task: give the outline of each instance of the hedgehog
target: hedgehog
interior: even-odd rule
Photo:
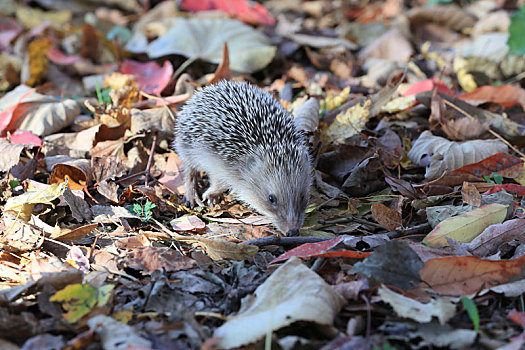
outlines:
[[[311,162],[306,139],[294,122],[294,118],[268,93],[253,85],[243,82],[220,81],[195,93],[182,108],[176,121],[174,148],[183,163],[185,198],[186,203],[191,206],[206,204],[212,206],[220,201],[223,193],[229,190],[234,197],[268,218],[278,230],[289,236],[297,236],[304,221],[305,211],[308,204],[312,179]],[[198,187],[199,176],[202,171],[209,179],[209,188],[199,198]]]

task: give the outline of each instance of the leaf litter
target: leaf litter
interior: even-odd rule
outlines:
[[[170,1],[145,3],[138,1],[70,1],[67,10],[60,1],[6,2],[0,10],[0,179],[2,216],[0,220],[0,347],[19,349],[65,348],[141,349],[302,348],[420,349],[425,348],[519,348],[525,344],[525,312],[521,299],[525,290],[524,158],[525,48],[519,29],[525,26],[525,7],[513,1],[503,7],[495,1],[452,4],[441,0],[409,4],[393,1],[358,3],[322,1]],[[252,82],[275,96],[296,118],[296,125],[306,136],[316,174],[304,225],[298,237],[283,237],[266,219],[226,193],[214,208],[184,206],[183,165],[171,146],[178,111],[197,89],[223,79]],[[206,177],[198,180],[202,191],[208,184]]]

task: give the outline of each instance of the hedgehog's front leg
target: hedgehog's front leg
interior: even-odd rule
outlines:
[[[211,176],[209,176],[210,185],[208,189],[204,192],[203,196],[203,200],[208,206],[212,207],[220,202],[222,198],[224,193],[227,189],[229,188],[220,181],[216,179]]]
[[[203,202],[200,199],[198,195],[198,188],[199,172],[194,169],[186,166],[183,170],[184,174],[184,197],[183,202],[191,208],[192,208],[196,205],[203,206]]]

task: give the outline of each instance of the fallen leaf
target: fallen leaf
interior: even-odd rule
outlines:
[[[75,323],[90,312],[96,306],[104,306],[109,300],[116,285],[105,285],[98,288],[93,287],[88,284],[72,284],[57,292],[49,299],[51,301],[62,302],[62,306],[67,312],[63,314],[65,320],[70,323]]]
[[[409,96],[417,94],[421,92],[427,91],[431,91],[435,89],[438,91],[448,95],[454,96],[454,93],[446,86],[444,82],[437,78],[433,78],[417,82],[411,85],[403,92],[403,96]]]
[[[215,330],[214,337],[220,338],[218,346],[224,348],[236,348],[254,342],[264,337],[267,332],[272,332],[298,321],[308,321],[323,325],[332,325],[335,316],[345,303],[344,299],[336,292],[320,277],[314,272],[302,264],[299,259],[293,258],[280,267],[262,284],[256,289],[254,295],[249,295],[242,300],[241,308],[237,314]],[[248,328],[243,326],[250,323]],[[243,328],[243,332],[238,331]]]
[[[487,260],[472,256],[462,256],[460,257],[448,257],[431,259],[425,262],[425,266],[421,271],[421,279],[436,292],[444,295],[459,296],[476,293],[480,290],[516,280],[523,279],[525,274],[525,255],[515,260],[505,260],[501,261]]]
[[[469,182],[464,182],[461,190],[462,198],[463,202],[470,205],[474,207],[479,207],[481,204],[481,199],[482,201],[481,195],[477,189],[476,186]]]
[[[408,156],[412,162],[426,167],[425,179],[430,180],[436,179],[448,171],[481,161],[486,158],[502,152],[507,152],[507,145],[498,140],[477,140],[462,142],[452,142],[444,138],[432,135],[431,131],[424,131],[413,144]]]
[[[363,261],[355,264],[351,271],[353,273],[358,273],[366,276],[371,282],[374,285],[382,284],[395,286],[402,289],[407,289],[414,286],[420,282],[419,271],[424,267],[423,263],[416,253],[412,250],[406,242],[398,241],[389,241],[375,249],[371,256],[370,256]]]
[[[475,90],[470,92],[459,95],[458,98],[468,101],[485,102],[492,102],[500,104],[505,107],[509,106],[516,103],[520,103],[523,108],[525,108],[525,90],[517,86],[507,85],[501,85],[499,86],[482,86]]]
[[[216,64],[220,63],[222,59],[223,43],[227,42],[230,54],[230,66],[232,70],[244,73],[252,73],[261,69],[268,65],[274,57],[276,51],[275,47],[270,46],[265,36],[239,21],[231,19],[223,19],[173,18],[162,23],[166,26],[166,33],[162,36],[148,44],[144,36],[139,30],[125,47],[132,52],[146,52],[151,59],[173,54],[183,55],[191,59],[202,59]]]
[[[503,222],[507,214],[507,206],[499,204],[488,204],[458,216],[447,219],[439,223],[425,238],[422,242],[430,246],[444,246],[448,245],[446,237],[451,238],[459,242],[466,243],[470,242],[482,232],[490,225]]]
[[[345,238],[344,234],[334,238],[335,239],[313,243],[306,243],[290,250],[270,262],[272,264],[289,259],[294,256],[302,258],[313,257],[343,257],[361,259],[370,255],[370,253],[345,250],[339,250],[335,251],[331,250],[340,244]]]
[[[209,0],[205,1],[197,0],[182,0],[180,6],[181,9],[194,12],[214,10],[219,10],[224,12],[231,16],[250,24],[257,25],[263,24],[271,26],[275,24],[275,20],[265,7],[261,4],[256,2],[245,0]]]
[[[394,292],[382,285],[378,290],[378,294],[382,301],[389,304],[394,310],[398,316],[411,319],[421,323],[427,323],[431,321],[433,317],[437,317],[441,325],[446,324],[456,313],[456,306],[451,299],[443,297],[433,297],[429,303],[423,303]]]
[[[91,330],[96,332],[101,339],[103,348],[108,349],[133,349],[140,350],[151,349],[153,345],[151,341],[141,336],[133,327],[120,322],[111,317],[103,315],[96,315],[87,320],[87,324]]]
[[[20,160],[20,152],[26,147],[22,144],[14,144],[10,142],[3,138],[0,138],[0,153],[3,155],[0,159],[0,171],[8,171],[14,166],[18,164]]]
[[[145,273],[151,273],[156,270],[163,270],[167,272],[185,270],[190,269],[196,266],[196,261],[180,253],[180,252],[162,247],[142,247],[129,250],[126,255],[127,259],[127,266]]]
[[[488,256],[495,253],[501,245],[521,236],[522,236],[525,231],[525,219],[512,219],[499,224],[494,224],[489,226],[480,234],[476,237],[467,245],[467,249],[473,254],[480,257]]]
[[[123,74],[129,74],[134,76],[136,81],[139,85],[140,89],[149,94],[160,95],[168,84],[173,74],[173,66],[170,61],[164,61],[162,68],[155,62],[148,62],[144,63],[126,59],[121,65],[120,69]]]
[[[196,231],[201,230],[205,228],[205,224],[197,216],[191,215],[186,215],[181,217],[173,219],[170,223],[172,227],[175,231]]]
[[[12,211],[24,221],[29,221],[33,209],[36,204],[41,204],[52,205],[51,201],[53,201],[63,194],[67,185],[67,181],[62,183],[49,185],[49,186],[42,190],[30,190],[19,196],[9,198],[4,207],[4,211]]]
[[[388,207],[381,203],[374,203],[371,207],[371,212],[373,217],[379,224],[385,228],[390,231],[394,231],[402,225],[402,220],[401,213],[395,210]]]

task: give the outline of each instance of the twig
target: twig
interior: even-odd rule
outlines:
[[[255,245],[260,247],[270,245],[290,246],[291,245],[299,245],[307,243],[315,243],[329,240],[332,238],[310,236],[306,237],[283,237],[276,235],[269,236],[250,240],[248,240],[239,244],[244,245]]]
[[[158,132],[154,130],[152,144],[149,155],[147,165],[145,171],[145,176],[146,174],[145,181],[145,186],[149,188],[148,181],[151,176],[152,178],[151,172],[150,174],[150,169],[152,165],[153,156],[154,152],[157,142]]]

